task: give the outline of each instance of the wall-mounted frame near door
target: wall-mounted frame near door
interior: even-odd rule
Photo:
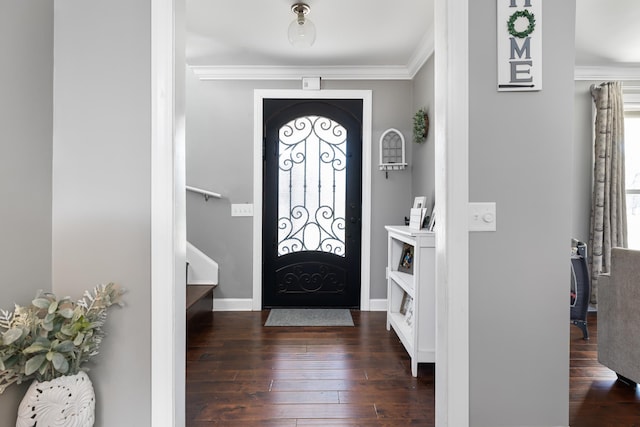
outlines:
[[[361,226],[362,237],[361,244],[361,272],[360,309],[367,312],[370,308],[370,262],[371,240],[371,130],[372,104],[372,92],[368,90],[325,90],[321,91],[287,90],[255,90],[254,95],[254,182],[253,186],[254,198],[254,212],[263,212],[263,99],[362,99],[362,203]],[[262,266],[263,262],[262,247],[262,241],[263,219],[261,214],[254,214],[253,219],[253,289],[252,308],[257,311],[262,309],[263,304],[262,295]]]

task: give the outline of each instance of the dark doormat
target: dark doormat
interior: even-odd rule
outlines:
[[[266,321],[265,326],[354,326],[353,320],[349,309],[272,309]]]

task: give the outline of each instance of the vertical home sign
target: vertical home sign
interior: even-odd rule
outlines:
[[[497,0],[497,43],[498,65],[498,91],[538,91],[542,89],[542,19],[541,6],[542,0]]]

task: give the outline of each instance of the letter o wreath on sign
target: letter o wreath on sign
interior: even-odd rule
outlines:
[[[524,38],[530,35],[535,29],[535,15],[526,10],[517,11],[511,15],[507,23],[508,30],[509,34],[515,37],[520,38]],[[527,28],[523,31],[516,31],[515,26],[515,21],[521,17],[526,18],[529,24]]]

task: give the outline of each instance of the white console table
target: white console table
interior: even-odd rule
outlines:
[[[435,363],[435,236],[433,232],[412,229],[407,226],[384,226],[388,233],[387,292],[387,330],[393,328],[411,358],[411,370],[413,377],[417,376],[418,363]],[[412,247],[413,253],[410,268],[400,266],[401,260]]]

